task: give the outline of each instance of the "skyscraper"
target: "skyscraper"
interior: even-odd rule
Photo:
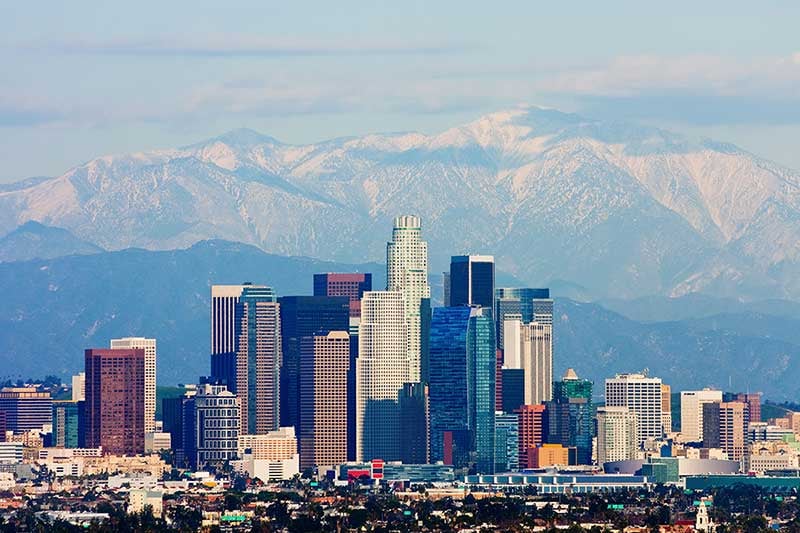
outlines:
[[[703,439],[703,403],[722,402],[722,391],[707,389],[696,391],[681,391],[681,436],[685,442],[701,442]]]
[[[278,429],[280,422],[280,382],[281,342],[280,306],[272,289],[268,287],[245,286],[237,303],[235,316],[237,333],[236,382],[235,393],[240,400],[241,410],[241,432],[249,434],[261,434]]]
[[[561,444],[566,447],[575,447],[577,455],[578,464],[591,464],[594,410],[592,399],[592,393],[593,385],[591,381],[579,378],[571,367],[562,379],[554,382],[554,393],[552,401],[546,402],[549,424],[548,443]]]
[[[300,356],[300,435],[299,439],[300,455],[300,467],[304,469],[316,466],[333,466],[347,461],[347,379],[350,362],[350,340],[347,331],[331,331],[325,334],[302,337]]]
[[[545,405],[522,405],[515,412],[518,417],[519,447],[519,460],[520,468],[534,468],[534,459],[533,450],[545,442],[548,434],[548,420]]]
[[[259,288],[266,288],[262,285],[254,285],[250,282],[239,285],[211,285],[211,334],[210,357],[211,377],[217,381],[224,382],[230,391],[236,392],[237,368],[237,354],[238,350],[237,339],[236,309],[244,287]]]
[[[449,306],[472,305],[479,305],[485,309],[491,309],[494,317],[495,295],[495,265],[493,256],[473,255],[451,256],[449,283]]]
[[[371,291],[363,294],[359,332],[359,355],[356,361],[356,457],[359,462],[376,458],[387,460],[400,460],[400,440],[399,431],[400,423],[399,394],[405,383],[409,381],[407,340],[407,322],[405,312],[405,301],[403,293],[391,291]]]
[[[349,298],[350,317],[356,318],[360,316],[360,304],[363,293],[372,290],[372,273],[322,273],[320,274],[314,274],[314,296],[344,296]]]
[[[720,448],[728,454],[728,459],[740,462],[744,460],[749,438],[748,430],[749,422],[749,408],[746,402],[733,401],[735,402],[712,402],[703,404],[703,446],[709,448]]]
[[[52,413],[52,424],[53,446],[57,447],[72,448],[76,448],[81,447],[83,439],[79,431],[84,428],[81,420],[83,416],[81,412],[84,406],[84,402],[66,401],[57,401],[53,402]]]
[[[305,337],[327,334],[332,331],[348,331],[350,319],[350,297],[340,296],[285,296],[277,299],[280,305],[282,356],[280,376],[280,423],[282,427],[294,426],[301,440],[303,433],[299,416],[300,402],[300,369],[301,345]]]
[[[661,387],[662,409],[662,431],[666,434],[672,431],[671,386],[662,383]]]
[[[505,339],[504,344],[505,368],[523,368],[525,384],[524,389],[524,403],[530,405],[539,404],[552,399],[553,368],[552,337],[552,324],[536,322],[522,323],[518,319],[505,320],[504,331]]]
[[[387,245],[387,290],[400,292],[403,297],[407,339],[408,378],[404,382],[421,382],[424,366],[422,336],[428,333],[423,331],[422,309],[423,299],[430,299],[430,287],[428,281],[428,265],[427,242],[421,240],[421,222],[418,216],[404,215],[395,218],[392,239]]]
[[[498,346],[503,349],[504,335],[503,331],[504,321],[510,318],[518,319],[522,323],[538,322],[553,324],[553,301],[550,297],[549,288],[510,288],[506,287],[495,289],[495,302]]]
[[[445,460],[445,432],[467,434],[469,430],[468,417],[468,409],[467,336],[471,311],[469,307],[437,307],[433,311],[430,335],[430,392],[430,457],[433,462]],[[460,440],[469,441],[468,436]],[[457,463],[457,467],[466,466]]]
[[[86,428],[85,445],[89,447],[102,447],[105,453],[121,455],[134,455],[144,453],[144,438],[145,350],[141,348],[126,348],[124,349],[86,349],[85,355],[86,392],[85,409]]]
[[[52,413],[52,400],[50,392],[41,392],[33,387],[7,387],[0,390],[0,411],[4,412],[6,417],[6,429],[18,433],[33,430],[42,430],[43,426],[51,423]]]
[[[639,447],[639,439],[637,435],[637,415],[627,407],[621,406],[606,406],[597,409],[597,463],[602,466],[606,462],[634,459]]]
[[[514,413],[501,413],[497,412],[495,416],[495,472],[501,473],[515,471],[519,469],[519,424],[518,415]]]
[[[156,339],[140,337],[125,337],[127,338],[112,339],[110,343],[110,348],[114,349],[137,348],[142,348],[145,352],[145,395],[144,399],[145,405],[145,432],[155,432],[156,392],[156,378],[157,350]]]
[[[212,465],[220,468],[225,462],[237,458],[240,432],[240,425],[242,418],[240,414],[240,400],[223,385],[206,383],[200,383],[197,388],[197,392],[192,402],[185,403],[184,407],[189,409],[193,420],[192,427],[193,431],[191,436],[193,440],[190,450],[190,462],[193,468],[201,468]]]
[[[494,325],[489,308],[461,306],[463,307],[435,308],[431,325],[430,348],[431,461],[439,461],[450,455],[445,448],[446,434],[451,434],[458,442],[467,440],[469,449],[475,452],[478,471],[490,474],[494,468],[494,405],[496,360],[494,337]]]
[[[429,397],[427,384],[421,383],[405,383],[400,394],[400,415],[401,461],[406,464],[424,464],[429,463]]]
[[[490,308],[472,307],[467,337],[468,353],[468,389],[470,430],[473,436],[476,455],[476,470],[481,473],[494,473],[495,432],[496,350],[494,321]]]
[[[606,407],[627,407],[637,417],[637,444],[641,445],[647,438],[661,438],[663,434],[661,379],[649,377],[645,374],[619,374],[612,378],[605,379],[605,391]]]

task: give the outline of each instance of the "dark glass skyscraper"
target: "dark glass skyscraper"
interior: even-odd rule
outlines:
[[[571,368],[562,379],[553,383],[553,401],[546,402],[549,428],[547,442],[557,444],[561,444],[566,447],[575,447],[577,451],[577,459],[579,464],[591,464],[594,409],[592,398],[593,383],[585,379],[579,379]]]
[[[494,325],[488,308],[464,307],[434,308],[430,338],[430,401],[431,461],[451,459],[456,467],[468,466],[460,463],[466,455],[462,453],[454,453],[454,448],[461,450],[466,446],[475,454],[476,470],[482,473],[491,473],[494,469],[494,417],[495,371],[496,365],[494,335]]]
[[[282,362],[280,381],[281,392],[280,397],[280,426],[294,426],[297,436],[301,434],[299,413],[300,405],[300,361],[302,338],[318,335],[326,335],[332,331],[349,331],[350,302],[349,297],[343,296],[332,297],[324,296],[288,296],[278,298],[281,315]]]
[[[449,305],[453,307],[464,305],[479,305],[485,309],[494,310],[495,265],[493,256],[486,256],[470,255],[468,256],[452,256],[450,265],[449,286]]]
[[[430,356],[429,362],[430,430],[430,457],[432,462],[445,460],[445,432],[468,432],[467,367],[467,332],[470,314],[470,307],[458,307],[434,308],[432,317],[429,348]]]

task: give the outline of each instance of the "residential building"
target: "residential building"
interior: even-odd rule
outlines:
[[[87,349],[85,355],[86,392],[85,409],[86,430],[85,446],[90,448],[102,447],[105,453],[120,455],[140,455],[144,449],[145,350],[141,348]]]
[[[722,402],[722,391],[705,388],[705,389],[694,391],[681,391],[681,437],[684,442],[701,442],[703,439],[703,404],[707,403]]]
[[[155,431],[156,391],[157,345],[156,339],[140,337],[125,337],[127,338],[112,339],[110,343],[110,348],[114,349],[121,348],[140,348],[144,349],[145,355],[145,394],[144,399],[145,405],[144,409],[145,417],[145,432],[151,432]]]
[[[233,391],[240,400],[241,410],[241,431],[250,434],[266,433],[278,429],[280,422],[280,368],[282,357],[280,306],[273,290],[269,287],[244,286],[235,309],[237,354],[236,359],[236,385]]]
[[[142,513],[148,510],[154,517],[161,517],[163,514],[163,491],[159,490],[143,489],[131,489],[128,493],[128,504],[127,511],[129,514],[136,513]]]
[[[5,412],[6,422],[6,430],[16,433],[21,433],[32,430],[41,431],[45,425],[49,425],[52,420],[52,400],[50,392],[39,391],[34,387],[5,387],[0,390],[0,411]]]
[[[400,460],[400,440],[399,431],[400,423],[399,394],[405,383],[409,382],[409,352],[406,345],[408,340],[405,308],[406,300],[402,291],[370,291],[363,294],[359,337],[358,358],[356,362],[356,456],[358,461],[380,458],[386,460]]]
[[[350,339],[347,331],[331,331],[325,334],[302,337],[300,352],[299,422],[300,468],[304,469],[315,466],[328,466],[347,462],[347,383],[350,361]]]
[[[406,344],[408,363],[407,367],[408,375],[404,382],[421,382],[425,372],[425,356],[423,342],[423,337],[427,338],[427,333],[424,329],[425,322],[423,300],[430,300],[430,287],[428,281],[428,263],[427,242],[421,240],[421,222],[419,217],[410,215],[395,217],[392,239],[387,245],[387,290],[399,292],[403,295],[407,339]]]
[[[280,371],[280,426],[294,426],[302,439],[303,432],[299,413],[301,400],[300,387],[301,345],[307,338],[317,335],[324,335],[332,331],[348,332],[350,317],[350,299],[344,296],[286,296],[278,298],[280,309],[282,360]],[[349,336],[348,339],[348,352],[344,363],[349,364]],[[346,406],[346,396],[343,401]]]
[[[644,372],[637,374],[620,374],[605,380],[605,406],[610,407],[627,407],[636,415],[637,427],[637,441],[639,445],[649,438],[659,439],[663,436],[662,401],[661,379],[647,376]]]
[[[629,460],[635,458],[640,445],[638,433],[637,413],[625,406],[606,406],[597,408],[597,464],[602,465],[608,462]]]

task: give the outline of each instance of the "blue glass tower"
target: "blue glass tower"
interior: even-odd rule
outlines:
[[[429,354],[430,456],[432,462],[445,461],[445,432],[457,432],[462,433],[468,430],[467,375],[467,330],[469,325],[470,307],[440,307],[433,310],[430,331]],[[454,464],[460,468],[464,464]],[[452,456],[452,450],[448,455]]]
[[[434,309],[431,326],[429,353],[430,383],[429,387],[431,460],[448,462],[459,468],[467,466],[468,456],[474,456],[477,472],[492,473],[494,469],[494,451],[495,433],[494,422],[496,357],[495,352],[494,323],[489,309],[462,306]]]

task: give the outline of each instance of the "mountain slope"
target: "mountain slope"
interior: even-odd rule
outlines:
[[[384,266],[376,264],[353,265],[271,255],[251,246],[221,241],[206,241],[185,250],[167,251],[131,250],[0,264],[0,289],[5,298],[0,310],[0,369],[0,378],[41,376],[45,370],[65,377],[82,369],[84,348],[106,346],[110,338],[129,335],[154,336],[159,342],[158,380],[163,384],[193,381],[208,373],[210,284],[217,283],[262,282],[274,286],[280,295],[311,294],[313,272],[362,270],[374,272],[374,288],[385,286]],[[763,391],[772,400],[792,399],[800,395],[800,319],[746,312],[712,316],[701,319],[641,324],[594,304],[584,304],[558,297],[555,309],[555,371],[558,376],[569,366],[596,382],[596,389],[601,395],[603,379],[616,372],[638,371],[646,367],[678,390],[713,385]]]
[[[450,254],[470,252],[493,253],[503,269],[534,285],[557,279],[580,285],[596,296],[633,297],[654,294],[677,296],[696,292],[750,298],[800,298],[800,175],[727,144],[694,140],[652,128],[593,120],[548,109],[525,107],[488,115],[436,135],[401,133],[337,139],[310,145],[290,145],[249,130],[238,130],[183,148],[95,159],[56,178],[0,189],[0,231],[9,231],[29,219],[68,229],[79,237],[108,249],[135,247],[166,249],[188,246],[201,239],[218,238],[246,242],[271,253],[310,256],[349,262],[382,259],[384,242],[394,216],[408,211],[422,216],[433,269],[443,268]]]
[[[29,221],[0,239],[0,262],[20,261],[38,258],[45,259],[69,255],[82,255],[98,253],[104,250],[89,242],[79,239],[68,231],[63,229],[44,226],[34,221]]]

